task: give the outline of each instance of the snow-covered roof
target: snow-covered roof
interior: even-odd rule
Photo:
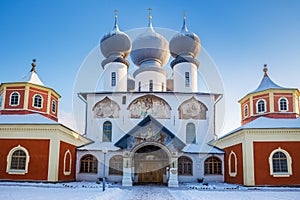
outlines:
[[[295,129],[299,128],[300,130],[300,118],[287,119],[279,118],[281,119],[276,118],[260,117],[246,124],[239,127],[219,138],[220,139],[226,137],[239,131],[245,129],[279,129],[288,128]]]
[[[22,82],[26,82],[38,85],[44,86],[43,82],[41,81],[36,72],[32,70],[32,71],[29,72],[22,80]]]
[[[0,115],[0,124],[59,124],[59,123],[48,118],[39,114],[27,114],[25,115]]]
[[[189,153],[219,153],[223,154],[225,152],[217,148],[212,146],[205,143],[200,143],[198,144],[187,144],[182,150],[182,152]]]
[[[93,143],[92,143],[88,145],[78,148],[80,150],[100,150],[107,149],[109,151],[116,151],[120,149],[121,148],[116,147],[112,142],[95,142]]]

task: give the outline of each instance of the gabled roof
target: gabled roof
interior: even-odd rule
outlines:
[[[300,118],[287,119],[281,118],[272,118],[264,117],[262,116],[248,123],[237,128],[221,137],[217,140],[224,138],[237,132],[241,130],[248,129],[282,129],[286,128],[295,129],[300,129]]]
[[[185,145],[185,143],[180,140],[180,139],[153,117],[149,115],[143,119],[133,128],[118,141],[114,145],[123,149],[131,149],[136,145],[142,142],[148,141],[153,142],[159,142],[168,147],[175,148],[180,151]]]

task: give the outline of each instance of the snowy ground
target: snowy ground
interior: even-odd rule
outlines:
[[[0,182],[0,199],[17,200],[66,200],[70,199],[75,200],[142,200],[182,200],[223,199],[221,200],[228,199],[232,200],[239,199],[254,200],[254,199],[277,200],[296,200],[300,199],[300,188],[257,187],[253,188],[242,187],[230,184],[210,184],[207,186],[195,183],[182,185],[178,188],[169,188],[165,186],[154,186],[156,185],[145,186],[123,187],[119,185],[110,185],[103,193],[101,184],[85,182],[63,183],[54,184],[32,183]]]

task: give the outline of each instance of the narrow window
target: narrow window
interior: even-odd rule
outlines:
[[[265,106],[266,107],[265,101],[261,99],[261,101],[260,99],[257,103],[257,112],[259,113],[267,111],[266,110]]]
[[[14,106],[19,105],[19,93],[17,92],[13,92],[10,97],[10,105]]]
[[[93,155],[89,154],[84,156],[83,156],[80,161],[80,172],[83,173],[97,173],[98,164],[98,160]]]
[[[189,144],[196,143],[196,136],[195,125],[192,123],[188,123],[186,126],[186,143]]]
[[[122,104],[126,104],[126,96],[122,96]]]
[[[164,83],[162,81],[162,91],[164,91]]]
[[[149,91],[152,92],[153,90],[153,80],[150,80],[149,83]]]
[[[111,75],[111,86],[114,87],[116,86],[116,72],[112,72]]]
[[[192,160],[188,157],[184,156],[180,156],[182,157],[179,157],[178,162],[178,174],[181,175],[188,175],[192,176],[193,174],[193,164]]]
[[[222,163],[220,159],[214,156],[210,156],[212,157],[207,158],[204,163],[204,170],[205,175],[221,175],[222,173]]]
[[[282,111],[287,111],[288,109],[288,102],[286,98],[282,97],[281,99],[280,97],[279,104],[279,110]]]
[[[110,159],[109,164],[109,174],[112,175],[123,175],[123,160],[122,156],[114,156]]]
[[[2,109],[2,105],[3,99],[2,95],[0,95],[0,111]]]
[[[105,123],[104,121],[103,128],[103,142],[111,142],[112,140],[112,123],[108,121],[106,121]]]
[[[229,176],[234,177],[237,175],[237,159],[236,154],[232,151],[231,151],[228,158],[228,166]]]
[[[248,115],[248,105],[245,105],[244,108],[244,117],[247,117]]]
[[[34,102],[33,106],[38,108],[42,108],[42,100],[43,100],[41,95],[38,95],[38,94],[34,96]]]
[[[56,103],[53,99],[52,104],[52,110],[51,108],[52,112],[52,113],[56,113]]]
[[[138,90],[140,93],[141,89],[141,82],[139,82],[138,85]]]
[[[190,87],[190,76],[189,72],[185,72],[185,87]]]

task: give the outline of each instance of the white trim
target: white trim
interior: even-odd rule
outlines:
[[[289,103],[288,99],[284,96],[282,96],[282,97],[278,99],[278,110],[281,112],[288,112],[289,110]],[[283,98],[286,102],[286,107],[287,109],[286,110],[282,110],[281,107],[280,102]]]
[[[229,176],[234,177],[236,177],[237,173],[237,159],[236,155],[234,151],[231,151],[228,158],[228,170]],[[234,156],[234,163],[235,171],[233,172],[232,173],[231,166],[231,156]]]
[[[72,164],[72,155],[69,149],[65,152],[64,157],[64,170],[63,168],[64,175],[70,175],[71,174]],[[69,163],[65,163],[67,162],[66,161],[67,155],[69,155],[70,159]],[[69,171],[66,171],[66,165],[68,164],[69,166]]]
[[[278,147],[278,148],[272,151],[269,157],[269,163],[270,171],[270,175],[274,177],[290,177],[288,176],[292,175],[292,159],[287,151],[283,149],[280,148],[282,147]],[[287,168],[288,172],[285,173],[281,172],[280,173],[276,172],[274,174],[273,169],[273,155],[278,152],[282,152],[281,153],[285,154],[285,155],[287,159]]]
[[[20,102],[20,96],[21,96],[19,92],[15,91],[13,91],[10,95],[9,101],[9,105],[12,106],[19,106]],[[17,104],[11,104],[11,100],[12,96],[15,92],[16,93],[18,94],[18,100]]]
[[[27,149],[19,145],[18,146],[13,148],[14,149],[11,149],[7,156],[7,165],[6,172],[9,174],[14,174],[25,175],[23,174],[28,173],[28,165],[30,157],[28,152]],[[11,169],[11,166],[12,156],[15,151],[18,151],[16,150],[21,150],[25,152],[26,156],[25,168],[26,169],[22,170]]]
[[[262,113],[266,113],[267,111],[267,103],[265,99],[259,99],[258,101],[257,99],[256,106],[256,113],[260,113],[258,114]],[[259,112],[258,107],[258,103],[261,101],[265,102],[264,103],[264,111]]]
[[[36,94],[34,95],[33,96],[32,107],[39,109],[42,109],[43,107],[44,98],[43,97],[41,94]],[[33,105],[35,104],[35,98],[38,96],[42,97],[41,98],[41,107]]]

